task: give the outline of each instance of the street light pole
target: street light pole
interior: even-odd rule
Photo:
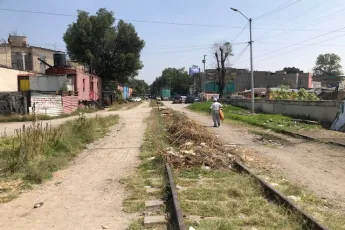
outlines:
[[[254,83],[253,66],[253,58],[252,49],[253,45],[252,36],[252,20],[253,19],[249,18],[250,35],[250,58],[251,74],[251,112],[254,113],[255,113],[254,100],[254,95],[255,97],[254,90]]]
[[[252,18],[249,18],[245,16],[242,12],[237,9],[233,8],[229,8],[232,10],[236,12],[238,12],[249,21],[250,37],[249,46],[250,44],[250,57],[251,75],[251,112],[254,113],[255,113],[254,100],[254,95],[255,97],[254,90],[254,82],[253,65],[253,61],[252,48],[253,44],[252,37]]]
[[[204,74],[205,72],[205,67],[206,61],[205,57],[208,55],[204,55],[204,57],[203,61],[202,61],[204,68]]]

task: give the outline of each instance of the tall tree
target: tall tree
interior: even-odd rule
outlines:
[[[289,74],[290,73],[302,73],[304,72],[299,69],[300,68],[292,67],[286,67],[282,70],[287,71],[285,72]]]
[[[320,54],[317,58],[316,62],[316,66],[314,68],[314,74],[318,75],[337,76],[342,75],[342,67],[340,63],[341,61],[341,57],[333,53],[328,53],[326,54]]]
[[[148,93],[149,93],[149,86],[144,80],[132,79],[131,81],[130,79],[129,85],[132,89],[133,87],[133,94],[137,96],[142,96]]]
[[[227,73],[226,64],[227,61],[229,57],[233,55],[232,50],[232,46],[230,42],[222,41],[224,42],[218,42],[214,44],[213,49],[215,57],[217,64],[217,68],[219,76],[217,83],[218,84],[220,97],[222,97],[224,88],[225,88],[226,82],[225,78]]]
[[[189,92],[189,88],[192,84],[192,78],[189,76],[187,71],[183,68],[178,69],[176,68],[167,68],[162,71],[162,76],[159,77],[155,79],[155,81],[151,84],[150,89],[151,87],[151,93],[159,94],[159,93],[162,88],[168,88],[172,89],[172,92],[176,94],[183,95],[187,95]]]
[[[66,44],[69,57],[74,61],[82,63],[86,65],[99,76],[106,80],[116,80],[122,83],[126,83],[128,79],[134,77],[143,66],[140,60],[140,53],[144,46],[144,41],[140,39],[133,25],[120,20],[115,26],[115,18],[113,12],[102,8],[94,15],[89,15],[89,13],[84,11],[78,11],[78,16],[77,21],[69,25],[63,37]]]

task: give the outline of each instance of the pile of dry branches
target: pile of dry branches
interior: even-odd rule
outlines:
[[[170,110],[170,112],[164,111],[164,115],[166,123],[167,130],[171,144],[180,150],[175,152],[173,148],[164,149],[163,154],[168,162],[176,169],[195,167],[217,168],[218,169],[231,167],[234,157],[232,149],[224,147],[217,137],[211,134],[200,125],[190,119],[186,116],[180,113],[174,112]]]

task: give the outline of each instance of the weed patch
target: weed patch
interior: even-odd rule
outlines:
[[[243,109],[235,106],[228,105],[224,105],[223,110],[226,120],[233,120],[243,122],[255,126],[263,128],[270,129],[277,132],[289,131],[318,129],[322,129],[321,125],[315,124],[306,124],[297,122],[291,117],[278,114],[263,114],[265,113],[251,114],[247,109]],[[194,103],[188,106],[188,108],[194,111],[205,113],[209,111],[211,104],[209,101],[204,103]]]
[[[21,115],[17,114],[5,116],[0,116],[0,123],[7,122],[18,122],[33,121],[38,120],[36,121],[45,120],[50,120],[62,118],[79,115],[79,114],[84,113],[93,113],[99,111],[99,109],[93,108],[88,108],[86,109],[78,109],[74,112],[70,114],[64,114],[55,117],[42,114],[36,114],[36,116],[35,116],[32,114]]]
[[[42,123],[35,122],[30,126],[24,126],[20,129],[16,130],[15,136],[4,138],[0,140],[0,189],[11,188],[10,193],[0,193],[0,202],[7,201],[9,196],[15,191],[19,192],[21,187],[30,187],[26,184],[42,183],[46,179],[51,177],[53,172],[62,168],[88,144],[103,136],[107,133],[109,127],[117,123],[119,116],[99,117],[88,119],[81,115],[78,119],[67,122],[55,128],[48,126],[43,126]],[[13,181],[20,181],[14,186],[10,186]]]

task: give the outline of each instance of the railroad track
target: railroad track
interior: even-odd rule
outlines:
[[[289,199],[276,189],[263,180],[257,176],[248,168],[240,162],[235,161],[234,164],[236,170],[240,173],[246,173],[253,177],[260,184],[263,189],[265,197],[271,201],[275,202],[277,205],[281,205],[295,213],[302,218],[303,222],[302,225],[304,229],[317,230],[327,230],[329,229],[309,214],[300,208],[292,202]],[[166,169],[169,181],[169,186],[171,194],[170,201],[170,218],[172,229],[186,230],[186,226],[184,220],[184,216],[178,199],[177,190],[174,180],[173,173],[169,164],[166,162]]]

